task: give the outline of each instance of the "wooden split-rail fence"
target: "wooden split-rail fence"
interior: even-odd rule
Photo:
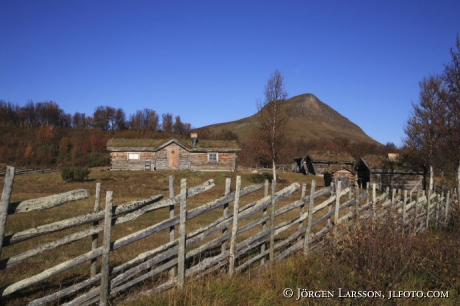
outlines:
[[[217,271],[224,271],[230,276],[253,266],[267,267],[298,251],[306,254],[320,248],[324,237],[340,224],[349,226],[356,223],[358,219],[382,220],[389,211],[400,219],[399,230],[410,235],[423,231],[436,222],[445,222],[457,201],[455,192],[425,194],[419,190],[415,196],[405,191],[387,190],[383,192],[377,192],[374,185],[372,189],[341,188],[341,184],[335,184],[336,190],[332,187],[317,189],[314,179],[307,194],[307,184],[294,183],[276,192],[276,183],[270,190],[268,182],[242,187],[241,178],[237,176],[234,191],[231,191],[231,179],[227,179],[223,196],[193,208],[187,206],[191,198],[214,187],[214,180],[209,180],[198,186],[188,187],[186,179],[181,180],[180,193],[175,196],[172,176],[169,182],[169,197],[165,199],[160,195],[150,197],[113,206],[113,191],[106,191],[105,206],[101,211],[101,183],[96,184],[94,211],[13,233],[7,232],[7,217],[21,213],[33,215],[34,210],[50,209],[89,198],[87,190],[76,190],[51,196],[14,203],[10,202],[14,178],[14,167],[7,167],[0,209],[0,273],[6,273],[15,266],[25,264],[40,253],[53,254],[56,248],[91,237],[91,244],[81,254],[4,286],[1,290],[0,301],[7,302],[19,298],[31,305],[55,304],[72,305],[108,304],[110,300],[136,285],[149,281],[149,289],[142,290],[142,294],[150,294],[174,287],[182,288],[187,279],[196,279]],[[121,263],[111,258],[117,249],[127,248],[133,243],[162,233],[166,235],[168,242],[148,249]],[[166,209],[165,219],[117,239],[112,238],[121,224],[136,222],[141,215]],[[1,252],[15,244],[74,227],[75,231],[56,240],[43,243],[25,251],[2,258]],[[65,286],[57,283],[55,292],[43,289],[46,279],[85,264],[89,267],[86,276],[78,276]],[[193,222],[195,218],[217,211],[217,216],[197,229]],[[174,214],[174,208],[179,205],[179,214]],[[34,293],[34,299],[25,297],[29,293]]]
[[[31,174],[46,173],[50,173],[59,172],[62,170],[55,168],[49,168],[41,169],[33,168],[35,169],[27,168],[15,168],[15,175],[26,174]],[[0,176],[5,176],[7,170],[6,169],[0,169]]]

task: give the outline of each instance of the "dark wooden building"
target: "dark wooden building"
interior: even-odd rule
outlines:
[[[423,169],[409,166],[399,161],[397,154],[391,154],[391,153],[386,156],[382,155],[368,155],[361,158],[355,166],[355,170],[358,178],[357,179],[358,186],[365,188],[369,182],[370,187],[375,183],[380,191],[388,187],[391,189],[395,188],[397,189],[406,190],[419,189],[424,190],[426,186],[426,181],[427,173]]]
[[[303,157],[295,158],[293,167],[294,171],[306,174],[311,174],[325,177],[324,178],[324,182],[325,186],[330,186],[331,182],[336,179],[340,179],[345,186],[352,186],[354,179],[353,171],[356,161],[350,154],[346,153],[322,152],[312,152]]]
[[[111,170],[150,170],[148,171],[177,169],[186,170],[209,171],[232,171],[236,170],[236,163],[237,153],[240,149],[235,141],[205,140],[198,140],[194,138],[189,140],[167,139],[110,139],[107,144],[107,149],[110,153],[111,157]]]

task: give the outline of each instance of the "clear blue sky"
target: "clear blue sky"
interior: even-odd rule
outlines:
[[[270,74],[277,68],[284,74],[286,89],[290,97],[305,93],[313,93],[321,100],[361,127],[367,134],[381,143],[392,142],[399,145],[404,134],[403,127],[419,95],[419,82],[424,77],[442,72],[444,64],[450,61],[450,48],[454,47],[456,35],[460,33],[460,0],[340,1],[249,1],[155,1],[21,0],[0,0],[0,99],[23,105],[30,100],[36,102],[54,100],[67,113],[83,112],[91,116],[97,106],[106,105],[123,109],[128,116],[143,108],[155,109],[160,115],[168,112],[197,127],[240,119],[255,114],[257,100],[263,98],[263,88]]]

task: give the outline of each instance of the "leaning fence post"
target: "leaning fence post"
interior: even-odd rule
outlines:
[[[172,199],[175,197],[174,186],[174,176],[170,174],[169,179],[169,198]],[[175,229],[174,225],[171,225],[169,230],[169,234],[170,242],[174,241],[175,239]],[[174,218],[175,212],[175,208],[174,204],[169,206],[169,217],[170,219]],[[171,279],[175,276],[175,267],[172,267],[169,273]]]
[[[10,202],[11,194],[13,189],[13,185],[15,174],[15,168],[7,165],[6,169],[4,183],[1,200],[0,207],[0,260],[2,257],[2,251],[4,235],[6,231],[8,208]]]
[[[308,221],[304,239],[304,243],[303,250],[304,254],[306,255],[309,251],[311,240],[310,236],[311,234],[312,223],[313,219],[312,220],[313,215],[314,205],[314,196],[315,192],[316,182],[315,180],[312,180],[311,190],[310,197],[308,215]]]
[[[336,211],[337,205],[337,200],[340,196],[339,195],[342,188],[342,183],[340,180],[336,180],[335,195],[336,195],[335,200],[336,204],[334,208],[334,222],[331,220],[332,218],[332,208],[333,202],[329,203],[327,210],[327,214],[330,216],[327,219],[327,226],[328,230],[331,230],[333,223],[334,223],[338,220],[335,217],[336,212],[338,215],[338,211]],[[340,198],[339,200],[339,206],[340,204]]]
[[[231,178],[226,178],[225,186],[225,190],[224,195],[226,195],[230,194],[231,190]],[[223,207],[223,217],[225,220],[228,216],[228,213],[229,203],[225,203]],[[221,246],[221,253],[223,253],[226,251],[227,243],[228,242],[224,241]],[[229,228],[224,228],[222,231],[222,235],[224,235],[227,233],[228,229]]]
[[[233,220],[231,237],[229,255],[229,276],[232,277],[234,273],[235,265],[235,250],[236,238],[238,226],[239,201],[241,185],[241,176],[237,176],[236,181],[236,185],[234,205]]]
[[[275,206],[276,202],[275,200],[276,182],[274,179],[272,182],[271,207],[271,213],[270,234],[269,256],[270,265],[274,264],[273,263],[274,257],[274,251],[275,231]]]
[[[111,239],[111,227],[113,195],[113,191],[106,191],[106,197],[104,225],[103,248],[102,259],[101,276],[100,299],[100,305],[104,306],[108,304],[108,298],[110,289],[109,282],[110,271],[109,266],[110,261]]]
[[[179,289],[182,289],[185,281],[185,262],[186,232],[186,221],[187,207],[186,203],[187,193],[187,189],[186,179],[182,179],[181,182],[180,205],[180,211],[179,236],[178,259],[178,268],[177,285]]]
[[[269,190],[269,181],[267,180],[265,180],[264,185],[264,197],[268,196]],[[265,252],[266,248],[266,244],[265,242],[261,244],[261,248],[260,251],[261,253]],[[262,222],[262,229],[263,231],[267,229],[266,221]],[[263,210],[263,216],[261,217],[265,218],[267,215],[267,209],[266,206]],[[265,257],[267,256],[263,256],[261,260],[261,265],[264,265],[265,263]]]
[[[98,212],[100,209],[100,201],[101,187],[101,183],[97,183],[96,186],[95,200],[93,212]],[[91,261],[90,273],[90,277],[94,277],[96,275],[97,271],[97,258],[93,258]],[[93,251],[98,248],[99,233],[96,233],[92,235],[92,251]],[[93,226],[97,226],[100,222],[96,221],[94,223],[93,221]]]

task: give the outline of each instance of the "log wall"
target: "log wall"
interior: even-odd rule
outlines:
[[[173,169],[202,171],[234,171],[236,167],[236,153],[232,152],[211,152],[218,155],[218,162],[212,162],[208,161],[208,156],[209,152],[191,152],[177,145],[170,145],[156,152],[111,152],[111,170],[145,170],[146,160],[151,161],[151,170],[169,170]],[[140,160],[128,160],[128,153],[140,153]],[[173,158],[178,158],[175,161],[171,160]]]
[[[218,162],[208,161],[208,152],[202,152],[198,153],[191,153],[190,160],[190,170],[214,170],[235,171],[235,164],[236,154],[232,153],[212,152],[218,155]]]
[[[151,161],[152,166],[155,160],[155,152],[110,152],[111,160],[111,170],[145,170],[145,165],[147,160]],[[139,153],[139,160],[128,160],[128,153]],[[153,171],[153,166],[152,169]]]

